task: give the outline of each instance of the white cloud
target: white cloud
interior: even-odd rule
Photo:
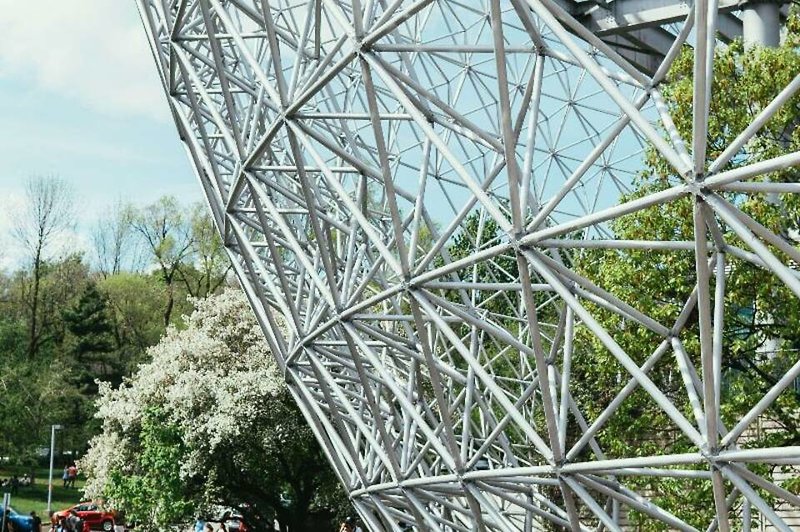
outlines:
[[[14,191],[0,190],[0,271],[9,269],[17,264],[20,258],[20,252],[17,248],[16,242],[12,238],[12,231],[14,224],[13,220],[14,214],[20,210],[24,202],[22,195]]]
[[[90,109],[110,115],[136,115],[165,120],[169,119],[166,105],[144,32],[133,1],[109,0],[0,0],[0,79],[27,79],[44,89],[62,94]]]
[[[11,271],[22,266],[29,254],[24,247],[14,236],[14,230],[18,220],[25,210],[26,204],[24,193],[12,190],[0,189],[0,271]],[[85,220],[85,213],[76,208],[76,225],[62,231],[53,237],[48,252],[50,257],[64,256],[70,253],[77,252],[87,253],[92,249],[89,234],[82,230],[84,225],[95,222],[92,220]]]

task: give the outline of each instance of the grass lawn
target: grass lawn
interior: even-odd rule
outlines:
[[[20,487],[18,493],[11,498],[11,505],[17,512],[25,514],[35,510],[42,518],[47,523],[47,493],[48,469],[36,469],[36,482],[33,486],[25,487]],[[76,489],[62,488],[61,470],[54,470],[52,502],[52,509],[56,511],[64,509],[81,501],[84,481],[79,478],[76,482]],[[7,479],[15,473],[21,477],[21,471],[0,469],[0,479]]]

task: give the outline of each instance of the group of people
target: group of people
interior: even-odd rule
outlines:
[[[70,465],[64,467],[62,476],[63,486],[65,488],[75,488],[75,483],[77,476],[78,469],[74,463]]]
[[[90,532],[90,525],[80,517],[77,512],[73,509],[65,518],[61,518],[52,529],[51,532]]]
[[[219,528],[216,530],[219,532],[228,532],[228,528],[224,522],[220,522],[219,524]],[[210,523],[206,523],[203,528],[203,532],[214,532],[214,528]]]
[[[16,475],[0,481],[0,487],[4,491],[9,492],[12,494],[16,494],[19,488],[29,486],[33,484],[33,478],[27,473],[20,478]]]

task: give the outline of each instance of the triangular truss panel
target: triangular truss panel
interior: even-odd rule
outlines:
[[[796,236],[761,218],[752,198],[763,197],[774,207],[800,191],[791,168],[800,162],[797,152],[751,161],[747,142],[800,87],[793,73],[786,89],[710,164],[706,159],[713,48],[742,35],[743,27],[772,9],[769,2],[626,0],[603,2],[543,0],[137,0],[172,113],[235,268],[294,396],[368,528],[375,530],[619,530],[645,522],[670,530],[747,530],[759,519],[781,531],[791,529],[785,509],[800,502],[781,482],[800,460],[800,447],[753,447],[750,436],[775,402],[787,409],[800,364],[784,356],[782,373],[752,383],[747,398],[730,397],[737,378],[721,371],[735,354],[726,351],[731,338],[769,358],[769,346],[787,353],[774,316],[761,314],[736,286],[738,272],[756,270],[779,298],[800,297]],[[659,89],[671,65],[687,46],[694,49],[693,134],[681,136]],[[646,156],[662,160],[667,177],[654,189],[637,186]],[[695,514],[665,502],[664,493],[678,490],[704,500]],[[746,318],[772,330],[749,342],[737,337]],[[669,212],[693,223],[683,232],[651,223]],[[660,281],[674,288],[657,297],[646,289]],[[670,268],[687,272],[690,278],[670,279]],[[786,9],[774,5],[775,22],[786,17]],[[729,416],[734,399],[743,415]]]

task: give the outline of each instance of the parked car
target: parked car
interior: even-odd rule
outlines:
[[[7,519],[7,523],[11,523],[11,529],[15,532],[34,532],[34,525],[33,518],[29,516],[20,514],[15,511],[11,508],[9,508]],[[2,522],[4,511],[1,505],[0,508],[0,522]]]
[[[90,502],[83,502],[68,508],[54,513],[51,518],[51,522],[54,526],[62,519],[66,519],[72,510],[76,511],[79,517],[89,525],[90,529],[98,529],[107,532],[113,532],[115,527],[116,513],[111,511],[106,511],[99,507],[96,503]]]

